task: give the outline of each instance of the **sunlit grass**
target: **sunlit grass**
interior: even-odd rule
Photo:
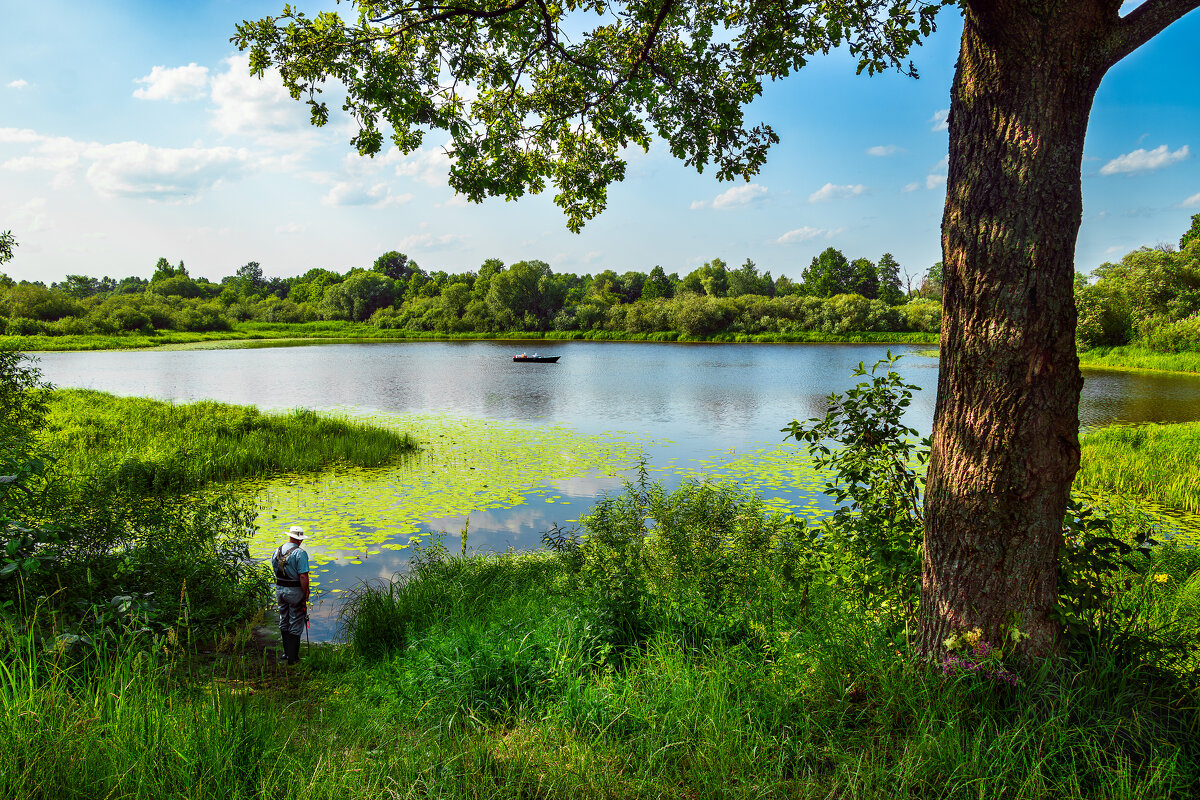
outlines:
[[[1194,514],[1200,514],[1200,422],[1163,425],[1113,426],[1090,433],[1081,438],[1081,466],[1075,482],[1075,490],[1094,495],[1118,494],[1143,502],[1149,502]]]
[[[254,408],[210,402],[176,404],[142,398],[124,398],[90,390],[73,389],[53,391],[44,439],[54,457],[56,472],[81,480],[113,481],[122,488],[140,492],[185,492],[215,481],[315,471],[338,463],[373,468],[393,461],[416,446],[405,433],[301,410],[278,414],[265,414]]]
[[[1097,367],[1192,373],[1200,373],[1200,353],[1194,352],[1166,353],[1131,345],[1118,347],[1099,347],[1079,352],[1079,358],[1081,367]]]
[[[865,798],[1184,798],[1200,790],[1200,695],[1189,678],[1200,621],[1200,553],[1186,548],[1161,547],[1141,570],[1118,576],[1114,607],[1166,648],[1192,647],[1192,661],[1077,653],[1028,667],[1015,688],[969,673],[947,676],[925,667],[896,640],[894,627],[818,576],[807,577],[803,602],[716,606],[700,628],[674,614],[660,615],[640,645],[618,653],[610,649],[597,599],[608,587],[590,586],[568,557],[547,553],[457,555],[427,546],[407,580],[361,586],[348,608],[351,645],[308,649],[299,670],[281,675],[252,654],[203,667],[141,634],[118,634],[115,645],[54,652],[28,633],[0,623],[0,797],[27,800],[46,798],[251,798],[303,793],[304,798],[428,797],[710,798],[817,797]],[[733,574],[741,560],[720,558],[680,578],[704,590],[743,578],[782,585],[763,560],[744,561],[753,574]],[[655,580],[640,583],[641,601],[667,609],[657,588],[668,561],[644,562]],[[709,529],[696,519],[698,545]]]

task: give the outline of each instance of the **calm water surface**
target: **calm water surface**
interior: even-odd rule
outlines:
[[[421,412],[534,426],[559,425],[583,433],[640,437],[649,463],[704,465],[717,453],[727,456],[781,443],[780,428],[792,420],[824,415],[826,397],[857,383],[850,371],[862,361],[869,365],[882,358],[889,347],[873,345],[700,345],[586,342],[537,343],[459,342],[341,344],[204,350],[39,353],[41,369],[51,384],[183,402],[208,399],[269,409],[304,408],[361,412]],[[1121,422],[1200,420],[1200,378],[1118,371],[1086,371],[1080,414],[1083,427]],[[471,545],[496,549],[537,547],[546,528],[574,520],[599,493],[618,487],[622,477],[586,474],[551,487],[527,486],[530,491],[553,491],[560,502],[471,510]],[[332,601],[336,587],[403,571],[410,551],[384,551],[369,558],[331,551],[322,583]],[[910,409],[908,424],[926,434],[930,430],[937,376],[937,359],[921,355],[928,347],[891,346],[893,352],[907,353],[896,368],[908,382],[921,386]],[[559,364],[516,364],[510,356],[534,348],[563,357]],[[335,602],[326,602],[314,622],[314,637],[333,636]],[[463,516],[420,519],[419,532],[459,530]]]

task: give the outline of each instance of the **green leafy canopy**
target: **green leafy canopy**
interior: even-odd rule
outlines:
[[[360,127],[352,142],[364,156],[379,153],[388,127],[394,144],[405,154],[419,148],[427,131],[447,131],[451,188],[476,203],[491,195],[514,199],[552,186],[574,232],[605,208],[608,185],[625,177],[624,149],[635,145],[646,151],[655,132],[677,157],[700,170],[714,163],[719,179],[749,178],[759,170],[777,136],[768,124],[746,125],[743,108],[762,93],[764,79],[782,79],[813,56],[844,45],[869,75],[892,67],[915,77],[916,71],[906,59],[912,47],[933,32],[936,13],[953,0],[677,0],[609,2],[602,0],[353,0],[357,18],[348,22],[332,11],[310,17],[288,5],[278,16],[240,24],[232,41],[249,54],[251,72],[260,76],[275,65],[293,99],[307,98],[314,125],[325,125],[330,115],[321,90],[338,83],[346,91],[343,106]]]

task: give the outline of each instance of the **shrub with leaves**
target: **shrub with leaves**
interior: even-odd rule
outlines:
[[[549,541],[570,564],[575,564],[607,640],[616,653],[643,643],[652,633],[661,633],[699,645],[709,641],[739,642],[752,641],[765,650],[772,647],[768,633],[778,615],[806,603],[805,579],[810,573],[804,523],[766,513],[760,497],[731,486],[689,482],[672,492],[646,480],[644,469],[638,482],[626,484],[623,492],[603,497],[582,521],[583,535],[577,539],[560,531]]]
[[[840,505],[824,523],[820,541],[828,568],[843,586],[859,595],[866,604],[898,611],[911,618],[915,610],[919,588],[923,527],[922,496],[930,443],[902,421],[917,386],[907,383],[891,368],[901,356],[890,353],[868,370],[860,363],[853,375],[870,378],[844,393],[829,395],[827,416],[802,423],[794,421],[782,432],[806,444],[816,466],[830,474],[824,491]]]

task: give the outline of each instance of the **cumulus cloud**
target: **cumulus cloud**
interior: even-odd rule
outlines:
[[[410,177],[414,180],[429,186],[447,185],[451,160],[442,147],[436,147],[426,150],[422,149],[406,155],[395,149],[388,151],[381,163],[394,166],[396,176]]]
[[[756,184],[747,184],[740,186],[735,186],[718,195],[711,201],[704,201],[700,200],[694,201],[690,204],[690,210],[708,207],[715,209],[731,208],[753,204],[763,198],[768,192],[767,187]]]
[[[1152,150],[1138,149],[1111,160],[1100,169],[1101,175],[1109,175],[1125,173],[1137,173],[1155,170],[1179,162],[1189,157],[1189,147],[1185,145],[1173,152],[1169,151],[1168,146],[1164,144]]]
[[[44,138],[32,130],[28,129],[6,128],[0,128],[0,143],[23,143],[27,144],[39,141]]]
[[[932,125],[931,130],[934,131],[948,130],[948,121],[949,109],[943,109],[935,112],[933,116],[929,120]]]
[[[866,152],[869,155],[879,157],[885,157],[904,151],[898,145],[879,145],[868,148]]]
[[[204,191],[210,189],[226,178],[239,176],[250,160],[247,150],[228,147],[206,148],[160,148],[137,142],[125,142],[88,148],[83,156],[92,160],[86,174],[87,181],[101,196],[140,198],[170,202],[186,202],[195,200]]]
[[[937,174],[926,175],[925,184],[926,189],[934,189],[945,185],[949,176]]]
[[[866,186],[861,184],[849,185],[836,185],[828,183],[810,195],[808,199],[810,203],[823,202],[838,199],[843,199],[863,194],[868,190]]]
[[[28,87],[29,83],[23,79],[17,79],[9,82],[6,86],[9,88],[20,90]]]
[[[819,237],[827,232],[823,229],[806,226],[785,233],[776,239],[776,243],[783,244],[800,241],[804,241]]]
[[[1185,207],[1189,207],[1200,206],[1200,192],[1185,199],[1181,205]]]
[[[225,59],[226,70],[211,78],[212,126],[223,135],[246,135],[264,144],[288,148],[301,147],[315,142],[315,135],[310,124],[308,107],[292,99],[284,88],[277,69],[268,69],[261,79],[250,75],[247,56],[238,54]]]
[[[107,144],[74,140],[66,137],[41,136],[29,130],[0,129],[0,141],[31,144],[30,152],[0,164],[0,168],[12,170],[42,170],[54,173],[52,183],[56,186],[66,185],[81,171],[87,182],[102,197],[136,198],[173,203],[193,201],[202,193],[224,180],[240,176],[250,165],[249,153],[244,149],[221,147],[161,148],[133,141]]]
[[[339,181],[334,184],[321,200],[325,206],[367,206],[377,208],[405,204],[414,197],[409,193],[394,195],[385,183],[377,183],[370,185],[349,181]]]
[[[149,74],[134,81],[144,85],[133,92],[135,98],[149,100],[167,100],[173,102],[199,99],[205,95],[208,88],[209,78],[209,69],[192,62],[185,66],[169,68],[159,65],[154,66]]]

